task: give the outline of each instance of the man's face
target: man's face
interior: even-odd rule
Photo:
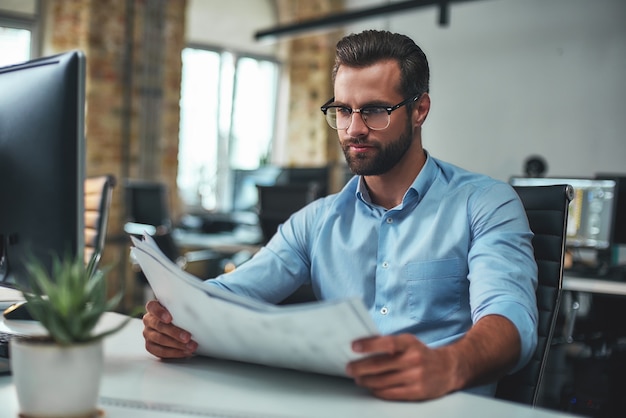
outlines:
[[[394,167],[405,155],[413,142],[413,130],[410,116],[404,107],[391,113],[389,126],[382,130],[371,130],[363,121],[360,114],[353,113],[350,126],[346,129],[338,130],[339,140],[349,168],[356,174],[369,176],[384,174]],[[335,103],[354,109],[359,109],[366,105],[376,105],[393,106],[405,99],[395,88],[399,83],[400,77],[400,69],[395,61],[385,61],[363,68],[339,67],[335,82]]]

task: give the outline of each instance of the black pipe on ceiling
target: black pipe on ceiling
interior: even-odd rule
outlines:
[[[272,28],[257,31],[254,36],[255,40],[261,40],[296,34],[307,31],[311,31],[373,17],[377,17],[410,9],[433,6],[439,6],[440,10],[439,23],[446,26],[449,22],[449,7],[450,3],[473,1],[477,0],[408,0],[406,1],[392,3],[382,6],[327,15],[321,18],[302,21],[297,23],[284,25],[279,25]]]

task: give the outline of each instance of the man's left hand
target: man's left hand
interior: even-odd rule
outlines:
[[[447,350],[429,348],[414,336],[409,334],[380,336],[363,339],[353,342],[352,347],[355,352],[367,354],[371,352],[372,356],[350,362],[347,367],[347,372],[355,381],[357,385],[367,388],[377,397],[389,400],[404,400],[408,401],[434,399],[458,389],[457,377],[458,377],[456,360]]]

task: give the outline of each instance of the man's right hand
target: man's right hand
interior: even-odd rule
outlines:
[[[172,324],[172,316],[157,300],[151,300],[146,305],[146,313],[143,317],[144,329],[143,334],[145,341],[146,350],[157,357],[165,359],[191,357],[197,348],[198,344],[192,340],[190,333]]]

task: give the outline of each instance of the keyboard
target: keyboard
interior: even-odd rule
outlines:
[[[15,338],[21,338],[23,335],[1,331],[0,332],[0,376],[4,375],[11,374],[10,350],[9,348],[11,340]]]
[[[10,359],[9,343],[12,339],[21,337],[21,335],[19,334],[12,333],[0,331],[0,358]]]
[[[9,343],[11,339],[14,334],[10,334],[2,332],[0,332],[0,357],[3,358],[9,358]]]

